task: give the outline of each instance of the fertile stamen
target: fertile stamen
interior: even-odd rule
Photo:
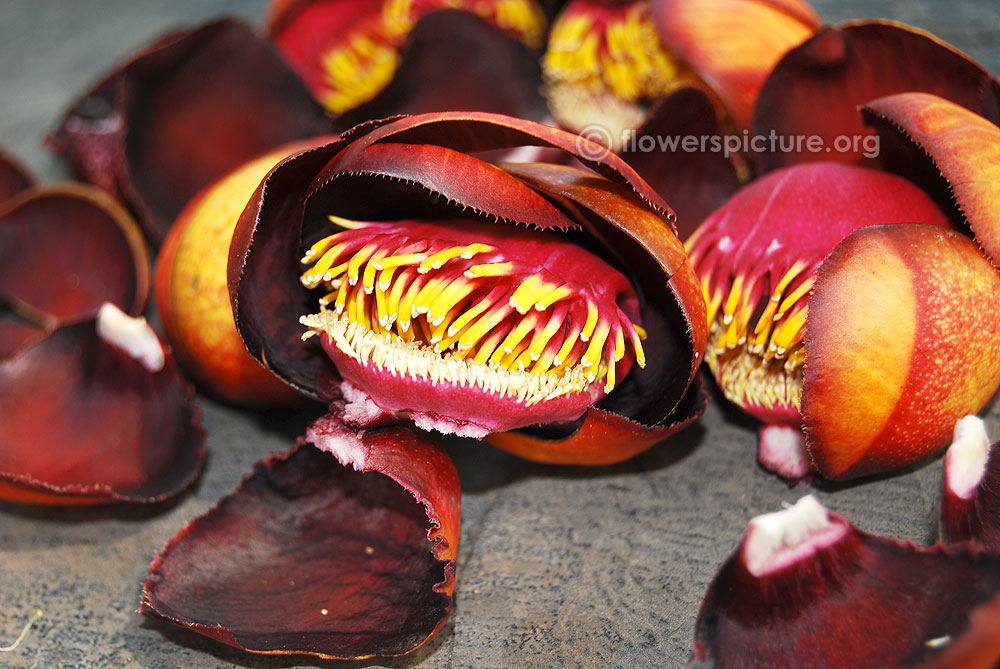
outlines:
[[[641,367],[646,361],[640,342],[645,333],[633,322],[638,304],[629,280],[596,257],[556,235],[478,222],[450,226],[415,222],[361,223],[330,217],[344,228],[314,244],[302,261],[316,263],[301,276],[304,286],[329,291],[319,300],[320,312],[301,321],[310,328],[307,336],[323,332],[346,356],[363,363],[374,358],[378,367],[434,380],[485,379],[499,374],[499,381],[475,383],[483,389],[502,389],[501,394],[531,403],[583,391],[605,378],[601,391],[610,392],[628,367],[616,369],[630,351]],[[365,332],[379,337],[377,346]]]

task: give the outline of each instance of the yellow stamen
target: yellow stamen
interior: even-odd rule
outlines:
[[[468,268],[465,272],[465,277],[471,279],[475,278],[488,277],[505,276],[513,273],[514,265],[512,262],[498,262],[496,263],[490,263],[474,265]]]

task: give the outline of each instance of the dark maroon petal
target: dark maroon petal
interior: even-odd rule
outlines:
[[[271,45],[242,23],[227,18],[196,29],[168,35],[131,58],[94,87],[69,111],[49,142],[55,149],[66,154],[81,177],[109,191],[133,208],[149,237],[158,243],[186,202],[213,179],[280,144],[329,131],[329,122],[298,78],[278,56]]]
[[[945,457],[942,494],[939,512],[939,536],[942,541],[949,543],[971,540],[991,550],[1000,552],[1000,441],[990,446],[982,419],[970,415],[957,422],[954,439]]]
[[[168,354],[158,372],[97,333],[95,318],[59,328],[40,341],[0,362],[0,497],[11,501],[42,504],[96,504],[123,501],[153,503],[180,493],[195,479],[204,458],[204,435],[193,399],[194,393]],[[148,337],[156,338],[147,325]]]
[[[622,148],[621,155],[670,205],[677,215],[677,225],[680,239],[686,239],[709,214],[727,201],[741,185],[734,164],[725,154],[724,137],[711,101],[703,92],[695,88],[684,88],[658,103],[651,111],[644,125],[632,135],[633,140]],[[661,137],[679,140],[678,148],[674,150],[660,148]],[[683,150],[683,142],[689,138],[699,142],[698,151]],[[720,142],[720,149],[714,149],[711,144],[706,144],[706,150],[701,150],[701,137]]]
[[[465,11],[437,11],[422,17],[411,32],[407,46],[402,53],[400,66],[392,80],[374,99],[337,118],[335,127],[345,130],[368,119],[383,118],[397,114],[416,114],[445,111],[481,111],[539,120],[546,114],[545,104],[540,92],[541,76],[538,54]]]
[[[354,432],[329,415],[316,423],[296,450],[261,461],[237,490],[172,538],[153,561],[139,611],[247,651],[274,654],[300,653],[329,658],[363,658],[407,653],[423,644],[439,630],[451,608],[460,514],[460,494],[457,474],[446,454],[425,437],[400,427]]]
[[[797,138],[822,137],[822,146],[819,151],[784,151],[768,152],[761,155],[761,166],[765,171],[788,165],[819,160],[836,160],[847,163],[861,162],[877,153],[873,131],[862,124],[857,107],[879,97],[906,91],[924,91],[949,99],[995,122],[999,112],[1000,83],[965,55],[932,35],[892,23],[863,22],[822,30],[814,37],[785,55],[765,82],[754,116],[755,135],[766,137],[774,136],[786,145]]]
[[[46,320],[65,323],[94,315],[103,302],[112,302],[128,313],[137,314],[144,308],[149,288],[150,272],[148,255],[139,229],[125,210],[104,192],[83,184],[66,184],[27,192],[9,202],[0,214],[0,266],[6,269],[0,276],[0,303],[14,301],[37,312]]]
[[[923,547],[866,534],[852,527],[844,517],[828,512],[809,496],[788,510],[753,519],[738,551],[725,562],[710,585],[697,619],[690,667],[887,667],[891,666],[992,667],[1000,655],[1000,555],[965,545]]]
[[[30,173],[17,161],[0,149],[0,204],[11,197],[33,185],[34,180]]]

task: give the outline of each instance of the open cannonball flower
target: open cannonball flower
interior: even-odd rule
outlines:
[[[867,534],[853,527],[845,518],[827,510],[808,495],[789,508],[752,519],[737,551],[722,565],[708,589],[695,625],[695,645],[688,667],[731,669],[770,666],[869,668],[883,667],[990,668],[1000,659],[1000,556],[969,544],[923,547]]]
[[[0,305],[0,498],[21,503],[66,505],[120,502],[155,502],[180,493],[195,479],[204,458],[204,436],[190,386],[184,381],[175,363],[144,319],[128,316],[142,311],[150,281],[148,259],[139,229],[125,211],[106,194],[90,186],[68,184],[27,190],[0,206]],[[45,280],[39,281],[38,267],[46,267]]]
[[[357,122],[396,114],[451,110],[474,110],[506,113],[522,117],[539,116],[544,107],[537,93],[539,79],[537,53],[544,40],[546,20],[542,7],[534,0],[275,0],[270,7],[267,30],[282,55],[291,63],[315,96],[330,112],[341,117],[337,127],[344,130]]]
[[[1000,383],[1000,371],[980,362],[1000,355],[1000,276],[972,241],[948,227],[948,218],[918,186],[892,174],[835,163],[813,163],[775,171],[748,185],[704,222],[687,244],[708,303],[709,343],[705,358],[726,397],[762,421],[759,458],[764,466],[794,480],[803,476],[814,466],[828,478],[850,478],[901,467],[928,455],[946,444],[956,419],[983,407]]]
[[[421,427],[478,438],[491,435],[497,445],[529,457],[555,462],[604,463],[628,458],[686,425],[705,407],[702,393],[691,388],[704,340],[704,304],[662,200],[617,157],[572,134],[530,122],[491,114],[450,113],[424,115],[360,127],[341,140],[297,155],[281,163],[261,185],[237,228],[230,256],[230,286],[237,326],[250,352],[282,378],[322,400],[347,399],[346,418],[356,424],[407,417]],[[492,165],[469,153],[519,145],[553,146],[585,161],[594,171],[549,164]],[[495,434],[536,424],[547,427],[543,434]]]
[[[265,458],[235,491],[175,535],[152,561],[139,612],[247,651],[264,654],[307,654],[326,658],[349,659],[402,655],[421,646],[438,633],[451,609],[459,538],[460,492],[457,472],[445,452],[425,436],[401,426],[356,431],[329,414],[310,427],[294,451]]]
[[[543,63],[546,94],[552,114],[563,126],[579,132],[588,127],[597,140],[594,124],[602,124],[601,140],[618,150],[626,130],[640,128],[654,104],[679,88],[692,85],[709,92],[719,103],[721,116],[730,116],[740,127],[748,127],[758,90],[774,64],[788,50],[812,35],[819,21],[809,4],[796,0],[781,2],[735,2],[707,3],[688,0],[661,1],[574,0],[565,7],[553,23]]]

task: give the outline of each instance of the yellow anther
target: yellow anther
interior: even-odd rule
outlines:
[[[645,368],[646,360],[644,350],[641,343],[641,339],[645,338],[645,331],[640,327],[634,324],[629,323],[631,326],[629,335],[633,345],[634,353],[637,363],[641,368]]]
[[[561,286],[550,286],[552,289],[535,300],[534,307],[536,310],[543,311],[553,304],[559,301],[567,298],[575,294],[574,290],[565,284]]]
[[[353,255],[348,263],[347,270],[348,281],[353,285],[357,283],[359,276],[360,269],[362,264],[369,260],[378,247],[376,243],[372,242],[363,247]]]
[[[362,275],[362,283],[365,293],[370,294],[373,292],[375,285],[376,272],[378,271],[378,262],[384,255],[385,251],[380,249],[365,265]]]
[[[614,354],[613,361],[616,362],[622,360],[625,354],[625,343],[623,330],[620,325],[615,327]]]
[[[587,318],[580,334],[580,339],[586,342],[590,340],[598,321],[599,313],[596,304],[588,299],[587,304]]]
[[[328,216],[328,220],[332,223],[342,228],[351,230],[364,228],[373,224],[369,222],[358,221],[341,217],[332,214]],[[330,238],[336,236],[336,233],[330,236]]]
[[[804,306],[791,312],[787,318],[775,328],[771,341],[777,347],[778,351],[791,349],[805,324],[808,311],[808,307]]]
[[[502,297],[501,293],[502,289],[495,289],[480,300],[471,308],[456,319],[452,325],[448,327],[448,333],[449,337],[453,337],[463,330],[484,312],[491,307]]]
[[[436,298],[432,311],[439,317],[452,311],[454,307],[469,296],[475,288],[474,284],[463,277],[458,277],[451,282]],[[447,319],[437,327],[447,327],[449,324]]]
[[[529,316],[520,320],[501,343],[495,352],[491,355],[490,360],[493,362],[500,362],[506,354],[507,356],[514,351],[530,332],[534,330],[538,321],[537,317],[534,313]]]
[[[337,293],[335,304],[335,309],[337,314],[341,314],[344,310],[348,294],[349,285],[347,281],[342,281]]]
[[[497,305],[492,311],[488,312],[479,320],[474,323],[470,328],[460,335],[459,342],[459,346],[466,344],[475,344],[502,321],[511,312],[511,308],[507,305]]]
[[[730,323],[743,295],[743,291],[744,279],[743,275],[738,275],[734,280],[723,309],[723,322],[726,326]]]
[[[333,234],[319,240],[308,249],[301,260],[302,263],[314,262],[318,258],[323,256],[337,243],[337,234]]]
[[[611,357],[610,350],[606,360],[606,382],[604,388],[604,393],[610,393],[615,386],[616,380],[616,360]]]
[[[427,275],[420,275],[410,284],[400,301],[397,312],[398,322],[401,330],[409,327],[411,316],[413,303],[425,283],[424,277]]]
[[[588,367],[596,364],[600,361],[605,342],[611,329],[607,323],[600,323],[594,332],[593,337],[591,338],[587,349],[583,356],[583,364]]]
[[[417,270],[421,273],[426,273],[433,269],[439,269],[450,260],[462,256],[466,251],[467,247],[463,246],[454,246],[432,254],[425,258],[420,264]]]
[[[418,264],[428,257],[426,253],[408,253],[404,254],[382,257],[378,262],[378,266],[383,269],[387,269],[402,266]]]
[[[810,292],[815,283],[815,277],[813,276],[804,281],[789,295],[785,298],[779,308],[777,318],[779,318],[787,312],[797,301]]]
[[[552,338],[559,330],[563,328],[568,308],[564,307],[560,309],[549,318],[546,324],[541,330],[536,332],[529,347],[529,353],[533,359],[539,359],[542,353]]]
[[[470,279],[486,277],[503,276],[510,275],[513,271],[513,262],[499,262],[497,263],[490,263],[474,265],[468,268],[464,273],[465,277]]]
[[[478,342],[478,345],[472,344],[460,344],[456,355],[462,359],[475,350],[474,361],[481,364],[485,364],[504,336],[506,331],[500,328],[490,336],[482,341]]]
[[[537,298],[551,291],[555,286],[548,284],[538,275],[531,275],[522,281],[513,294],[509,299],[509,304],[521,314],[524,315],[535,305]]]

